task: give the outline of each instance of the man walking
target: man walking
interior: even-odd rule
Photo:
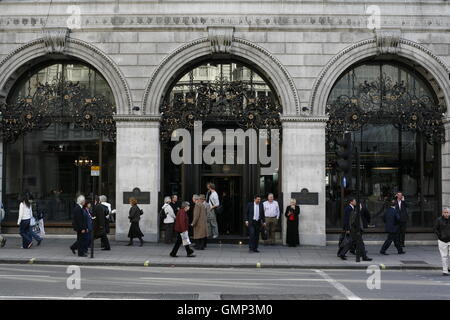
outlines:
[[[88,236],[89,236],[88,231],[88,225],[87,220],[85,216],[83,207],[86,201],[84,196],[80,195],[77,199],[77,203],[74,208],[72,213],[73,217],[73,228],[77,233],[77,240],[70,248],[75,255],[75,250],[78,250],[78,256],[83,257],[87,257],[88,245],[89,241]]]
[[[208,183],[207,186],[208,191],[206,196],[206,200],[209,205],[209,209],[207,215],[208,229],[208,233],[210,236],[211,234],[214,239],[219,237],[219,233],[217,221],[216,210],[220,205],[219,198],[217,193],[215,189],[215,185],[212,183]]]
[[[107,218],[106,218],[109,214],[108,208],[99,201],[101,200],[97,195],[95,198],[95,203],[93,209],[93,216],[94,222],[93,220],[94,226],[93,225],[94,233],[94,239],[101,238],[101,244],[102,250],[107,251],[111,250],[109,241],[107,236],[106,229],[106,224]]]
[[[280,211],[279,207],[278,202],[274,200],[274,196],[271,192],[268,196],[268,200],[263,203],[264,208],[265,220],[268,232],[268,238],[265,242],[266,245],[275,245],[275,232],[278,225],[278,220],[280,215]]]
[[[258,194],[254,197],[254,201],[247,204],[245,216],[245,224],[248,228],[249,236],[249,248],[250,252],[258,252],[258,246],[260,233],[261,223],[265,227],[266,225],[265,220],[264,207],[261,203],[261,198]]]
[[[3,205],[0,201],[0,223],[4,220],[6,213],[4,209]],[[2,249],[5,245],[7,240],[0,234],[0,246]],[[1,230],[1,226],[0,228]]]
[[[449,276],[449,258],[450,252],[449,254],[450,248],[450,208],[446,207],[443,209],[442,216],[437,219],[434,227],[434,231],[438,238],[438,246],[442,261],[443,269],[443,276]]]
[[[400,245],[405,248],[405,238],[407,225],[409,218],[409,216],[407,210],[407,205],[405,201],[405,199],[401,191],[396,194],[396,209],[399,213],[400,217],[399,232],[399,237]]]
[[[368,257],[366,252],[364,243],[362,238],[363,228],[363,223],[360,214],[356,208],[356,198],[351,198],[348,203],[348,205],[345,209],[344,216],[344,231],[350,234],[353,243],[351,243],[344,249],[340,255],[340,259],[346,260],[345,256],[346,252],[350,249],[353,244],[356,248],[356,262],[360,262],[362,256],[362,261],[372,261],[372,259]]]
[[[395,199],[391,201],[391,206],[385,211],[384,218],[385,226],[385,230],[388,234],[387,240],[384,243],[379,253],[383,255],[388,255],[386,252],[392,243],[393,241],[396,248],[397,248],[398,254],[403,254],[405,253],[402,248],[399,241],[399,229],[400,217],[399,212],[395,209],[396,203]]]

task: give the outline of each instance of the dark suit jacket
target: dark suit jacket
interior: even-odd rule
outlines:
[[[78,204],[76,204],[72,212],[73,220],[72,225],[73,223],[73,229],[78,232],[88,229],[88,227],[83,210]]]
[[[401,201],[401,209],[399,209],[398,202],[396,201],[395,209],[399,212],[400,218],[400,222],[407,222],[408,220],[408,218],[407,205],[405,201]]]
[[[244,216],[246,222],[247,220],[250,224],[253,220],[254,214],[254,202],[251,202],[247,204],[245,215]],[[265,223],[264,207],[263,206],[262,202],[260,202],[259,207],[259,221],[263,223]]]
[[[368,228],[368,224],[369,225],[371,220],[370,213],[368,209],[366,204],[364,202],[361,207],[360,212],[363,223],[364,228]]]
[[[385,212],[384,217],[385,227],[385,231],[388,233],[395,233],[399,232],[399,226],[400,216],[398,210],[392,207],[389,207]]]
[[[343,227],[344,231],[350,231],[350,216],[354,209],[349,205],[347,205],[344,210]]]

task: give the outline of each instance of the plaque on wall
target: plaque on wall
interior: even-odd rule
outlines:
[[[138,205],[141,204],[150,204],[150,192],[144,192],[139,189],[140,188],[135,187],[132,192],[123,192],[123,204],[128,204],[129,202],[129,198],[133,197],[137,199]]]
[[[298,205],[318,205],[319,201],[318,200],[318,195],[320,195],[316,192],[309,192],[309,190],[305,188],[298,192],[292,192],[290,197],[296,199]]]

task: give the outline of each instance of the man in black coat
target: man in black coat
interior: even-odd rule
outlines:
[[[388,234],[387,240],[384,243],[379,253],[383,255],[388,255],[386,252],[392,243],[393,241],[396,248],[397,248],[398,254],[403,254],[405,253],[402,248],[400,244],[399,237],[399,233],[400,215],[396,208],[396,201],[395,199],[391,201],[391,206],[385,211],[384,218],[385,226],[385,230]]]
[[[73,223],[73,228],[77,233],[77,238],[76,242],[72,244],[70,248],[75,255],[75,250],[78,250],[78,256],[83,257],[87,257],[88,246],[89,240],[88,224],[85,213],[83,211],[83,206],[85,203],[85,197],[81,195],[77,197],[77,203],[73,209],[72,214],[73,218],[72,225]]]
[[[405,237],[407,225],[409,218],[407,207],[404,196],[403,196],[402,192],[398,192],[396,195],[396,209],[399,213],[400,217],[399,230],[399,237],[400,245],[405,248]]]
[[[249,236],[249,248],[250,252],[259,252],[258,249],[259,240],[261,225],[265,226],[265,221],[264,208],[261,202],[261,198],[258,194],[254,197],[254,201],[247,204],[245,215],[245,223],[248,228]]]
[[[94,239],[101,238],[102,249],[100,250],[105,250],[110,251],[110,246],[106,231],[106,216],[110,213],[107,207],[100,203],[99,197],[97,195],[95,198],[95,203],[93,209],[94,235]]]
[[[363,222],[360,214],[356,207],[357,203],[355,198],[351,198],[344,212],[344,225],[343,227],[345,232],[350,235],[352,239],[352,243],[349,243],[346,248],[343,248],[339,255],[341,259],[346,260],[345,255],[348,250],[353,246],[357,247],[356,248],[356,262],[360,262],[362,256],[362,261],[371,261],[372,259],[367,256],[364,243],[362,238],[363,228]]]

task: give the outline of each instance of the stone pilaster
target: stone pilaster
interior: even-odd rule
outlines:
[[[116,221],[116,239],[120,241],[126,240],[129,228],[129,223],[128,216],[130,205],[124,203],[124,192],[130,192],[136,187],[145,192],[150,192],[150,204],[137,204],[145,212],[141,217],[140,226],[143,233],[145,241],[155,242],[159,239],[158,228],[158,193],[160,189],[160,158],[159,125],[158,119],[153,117],[133,116],[116,116],[117,131],[116,176],[116,206],[117,210]]]
[[[325,162],[326,158],[325,149],[325,133],[326,117],[299,117],[297,118],[283,118],[282,163],[282,181],[283,203],[287,207],[292,192],[300,192],[303,188],[307,188],[311,192],[319,192],[319,200],[318,205],[302,205],[300,202],[300,214],[299,225],[300,243],[303,245],[315,245],[326,246],[326,229],[325,210],[326,206],[325,189]],[[286,220],[283,216],[282,224],[283,228],[283,235],[286,234]],[[283,242],[285,243],[285,235]]]
[[[446,142],[442,146],[442,206],[450,206],[450,119],[447,119],[444,125],[445,127],[445,138]]]

